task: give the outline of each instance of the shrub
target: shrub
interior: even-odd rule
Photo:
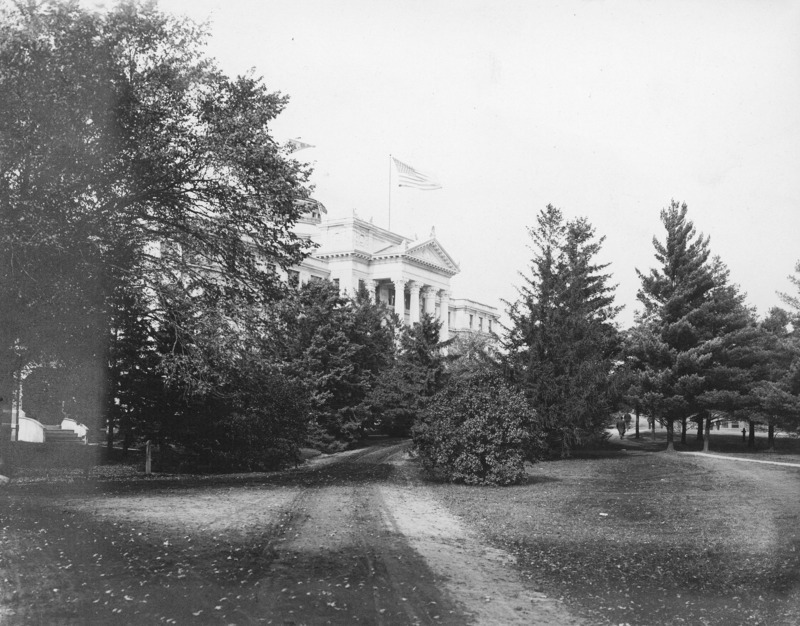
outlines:
[[[537,433],[536,416],[521,393],[512,389],[496,375],[456,379],[435,395],[423,411],[412,432],[415,447],[419,454],[423,466],[432,476],[446,481],[470,484],[506,485],[518,482],[524,477],[524,459],[538,460],[541,448],[541,439]]]

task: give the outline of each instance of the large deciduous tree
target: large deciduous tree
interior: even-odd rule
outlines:
[[[613,319],[620,309],[614,306],[614,288],[608,282],[607,265],[599,264],[596,258],[601,249],[603,238],[597,239],[593,228],[586,219],[565,220],[560,210],[549,205],[537,216],[537,226],[530,229],[532,257],[530,271],[519,291],[519,299],[508,306],[511,325],[505,344],[507,351],[506,365],[512,381],[523,389],[537,414],[551,449],[566,457],[574,447],[601,436],[614,403],[610,377],[619,348],[618,332]]]
[[[0,396],[8,404],[12,375],[31,363],[59,361],[64,366],[117,363],[132,348],[113,345],[121,323],[114,302],[133,292],[143,303],[150,338],[177,321],[171,312],[187,298],[197,310],[207,307],[236,325],[241,303],[264,306],[282,292],[276,270],[301,260],[308,246],[292,233],[300,199],[307,197],[308,170],[286,156],[270,134],[270,124],[286,105],[287,97],[269,91],[258,77],[228,78],[204,53],[206,31],[189,20],[160,13],[154,2],[123,1],[107,12],[90,11],[76,2],[45,1],[35,3],[0,3],[0,278],[3,296],[0,300]],[[120,377],[113,373],[97,391],[100,405],[114,406]],[[117,417],[123,421],[136,413],[132,407]]]

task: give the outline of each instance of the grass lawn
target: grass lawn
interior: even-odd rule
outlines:
[[[800,469],[659,452],[665,446],[663,435],[654,443],[649,435],[639,440],[614,440],[607,448],[573,459],[540,463],[530,468],[527,484],[508,488],[478,488],[450,485],[430,485],[439,498],[497,545],[515,554],[524,576],[536,581],[544,592],[561,597],[592,619],[602,623],[651,625],[662,624],[800,624]],[[742,437],[714,435],[711,452],[800,463],[800,441],[788,439],[778,440],[777,453],[760,451],[743,454]],[[682,447],[698,449],[696,444]]]

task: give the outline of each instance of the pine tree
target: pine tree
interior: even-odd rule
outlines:
[[[530,229],[532,257],[529,276],[523,276],[525,281],[519,292],[519,300],[509,304],[510,329],[506,341],[506,369],[512,382],[520,386],[537,412],[551,450],[568,457],[574,447],[588,442],[602,433],[613,405],[610,376],[619,347],[618,332],[613,320],[620,308],[613,305],[613,287],[608,285],[607,265],[598,264],[595,259],[601,248],[604,238],[596,239],[594,229],[585,218],[565,221],[560,210],[549,204],[537,217],[537,226]]]
[[[269,356],[275,362],[281,364],[284,372],[307,386],[315,409],[311,435],[317,437],[316,444],[332,449],[352,441],[362,434],[365,419],[362,404],[382,371],[390,366],[394,348],[394,319],[385,304],[372,302],[364,291],[353,301],[340,295],[336,286],[327,280],[304,284],[270,310],[274,320],[268,323]]]
[[[407,436],[426,403],[444,384],[445,361],[440,340],[441,323],[428,314],[423,314],[419,323],[401,327],[398,349],[394,362],[380,374],[374,387],[365,400],[365,407],[373,414],[376,425],[391,436]]]
[[[683,423],[682,439],[684,443],[688,419],[697,422],[699,433],[708,433],[713,415],[721,412],[733,414],[746,410],[751,404],[746,392],[752,383],[757,335],[754,311],[746,305],[744,296],[735,284],[730,283],[728,269],[718,258],[710,259],[709,238],[697,234],[693,225],[687,218],[688,206],[674,202],[660,213],[666,232],[664,244],[654,237],[653,242],[660,267],[653,269],[646,275],[637,270],[642,285],[637,297],[645,308],[638,318],[638,329],[629,351],[641,373],[638,399],[646,411],[667,428],[667,450],[674,450],[674,421]]]

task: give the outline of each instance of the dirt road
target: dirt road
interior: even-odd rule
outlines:
[[[520,582],[509,555],[486,546],[432,498],[408,462],[404,444],[376,446],[328,458],[291,472],[250,480],[208,481],[196,484],[143,482],[112,487],[97,484],[6,488],[0,495],[0,623],[96,624],[207,624],[579,624],[563,607]]]

